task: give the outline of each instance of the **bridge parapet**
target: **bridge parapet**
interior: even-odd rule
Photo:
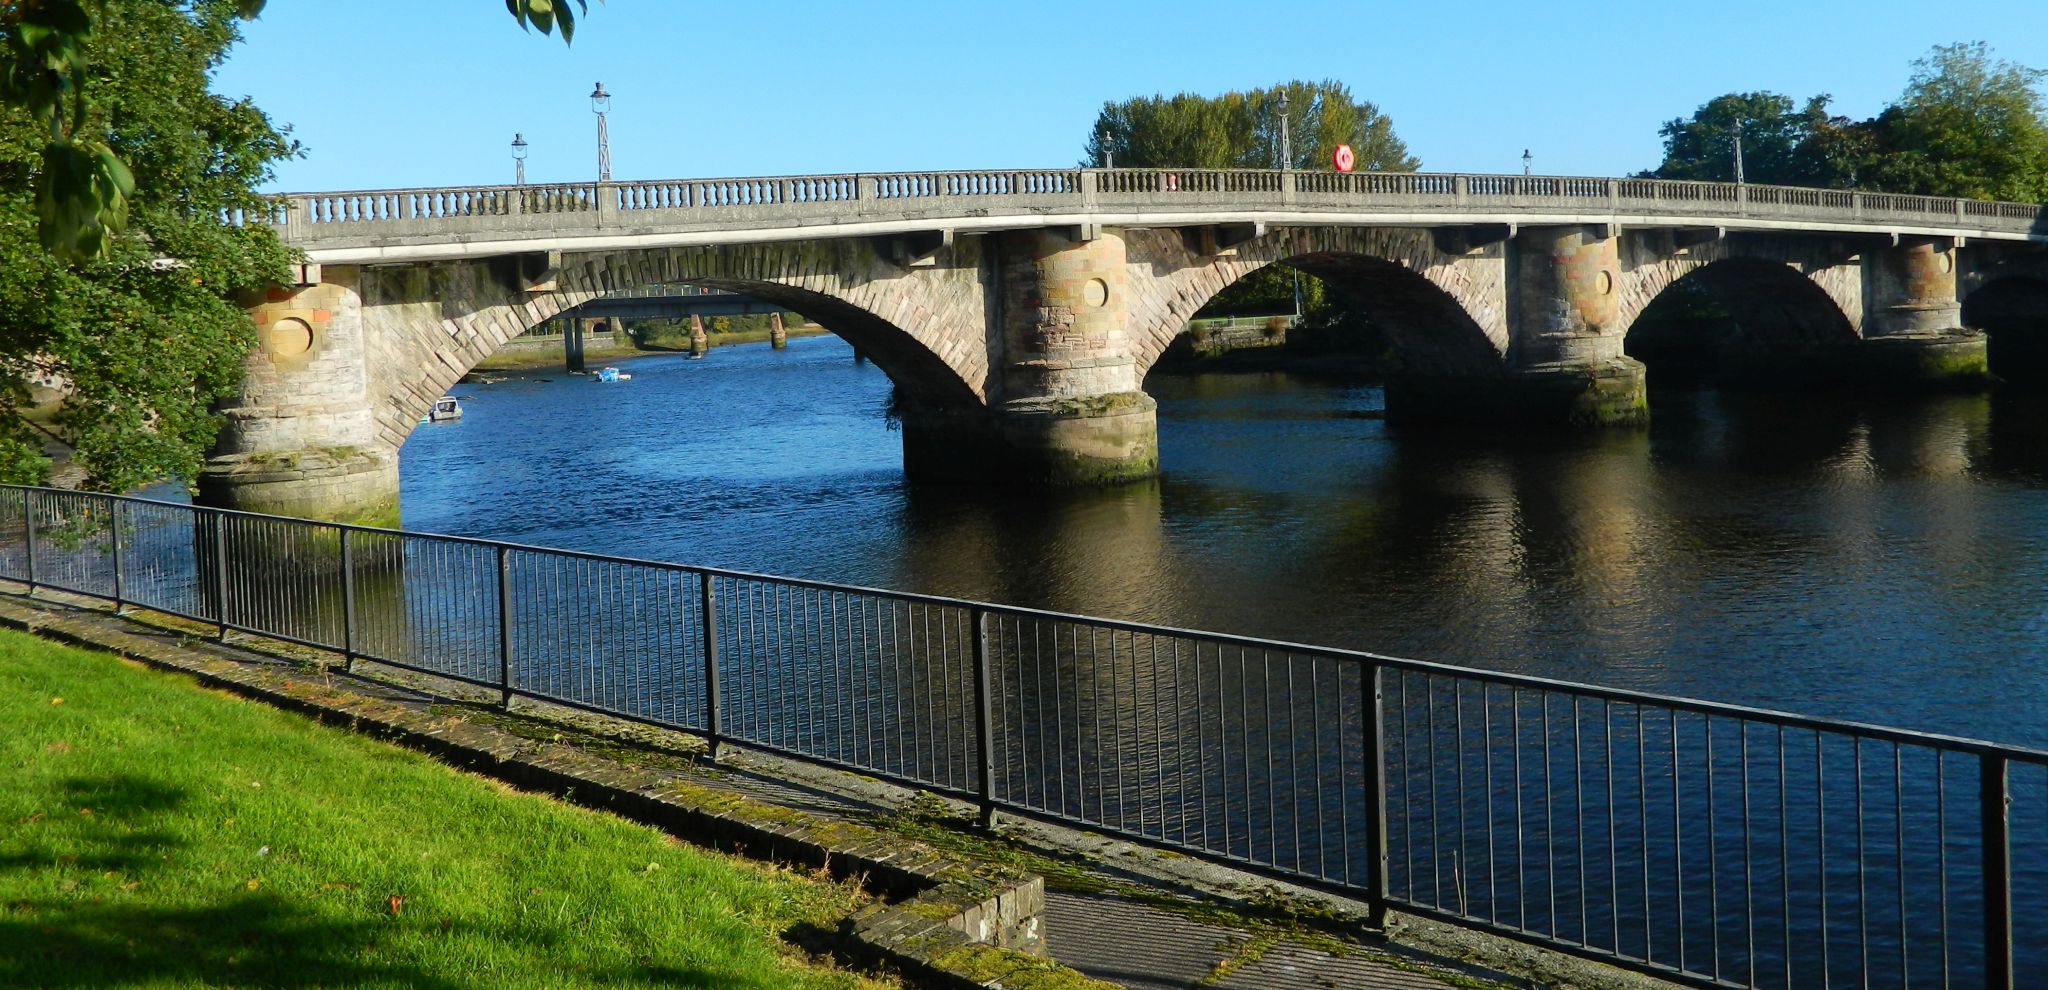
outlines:
[[[277,224],[286,242],[311,252],[315,261],[429,260],[533,248],[533,242],[628,236],[652,245],[711,241],[745,228],[751,241],[889,232],[940,225],[963,232],[1078,223],[1180,224],[1251,219],[1300,224],[1371,221],[1391,225],[1490,222],[1565,223],[1605,222],[1858,232],[1901,232],[2011,240],[2048,240],[2048,219],[2036,204],[1809,188],[1649,179],[1461,174],[1179,169],[1043,169],[888,173],[372,190],[280,196],[277,212],[244,220]]]

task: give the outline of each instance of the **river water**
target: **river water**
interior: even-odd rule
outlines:
[[[887,414],[889,381],[835,337],[714,350],[706,361],[664,356],[631,361],[632,381],[607,385],[552,372],[463,387],[465,419],[419,427],[402,452],[405,527],[819,579],[1315,643],[2048,747],[2048,404],[2016,398],[1807,399],[1654,389],[1649,431],[1567,435],[1393,430],[1377,417],[1383,394],[1373,387],[1281,374],[1155,375],[1163,478],[1114,491],[1054,494],[907,485]]]

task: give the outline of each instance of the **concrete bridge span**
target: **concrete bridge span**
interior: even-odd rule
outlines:
[[[1388,382],[1389,415],[1401,419],[1611,425],[1645,421],[1643,367],[1623,352],[1627,332],[1648,305],[1681,279],[1710,284],[1774,340],[1753,346],[1817,347],[1895,383],[1940,383],[1983,376],[1985,336],[1964,326],[1963,296],[2006,279],[2048,279],[2048,227],[2038,206],[1818,190],[1633,179],[1245,171],[1071,169],[395,190],[281,197],[267,221],[308,258],[299,279],[251,307],[262,341],[200,486],[207,501],[266,511],[372,520],[395,518],[397,452],[422,412],[478,361],[524,329],[611,292],[680,281],[748,295],[806,315],[852,341],[903,390],[906,471],[922,476],[1064,484],[1132,480],[1158,469],[1152,404],[1142,378],[1193,313],[1224,287],[1267,264],[1290,263],[1360,300],[1388,331],[1400,371]]]

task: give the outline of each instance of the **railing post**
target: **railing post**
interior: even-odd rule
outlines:
[[[36,561],[36,530],[34,518],[35,503],[33,489],[20,489],[22,498],[25,545],[25,562],[27,593],[32,598],[37,587]]]
[[[497,591],[499,619],[499,675],[501,695],[500,706],[509,709],[513,695],[512,662],[513,618],[510,574],[509,551],[505,546],[498,546],[495,550],[497,569]]]
[[[343,638],[344,670],[353,674],[357,656],[355,635],[357,603],[354,576],[355,569],[350,529],[344,528],[340,531],[340,561],[341,559],[344,621]]]
[[[713,576],[707,572],[699,572],[700,610],[705,670],[707,760],[716,763],[723,736],[722,727],[719,661],[719,641]]]
[[[122,510],[124,503],[117,498],[106,497],[109,509],[113,566],[113,592],[116,615],[125,614],[125,599],[123,557],[122,520]]]
[[[1985,914],[1984,920],[1985,990],[2012,990],[2014,977],[2012,950],[2012,921],[2009,818],[2010,795],[2007,759],[2003,755],[1985,754],[1980,757],[1981,843]]]
[[[1363,709],[1364,788],[1367,804],[1364,827],[1366,844],[1366,900],[1369,926],[1383,929],[1388,908],[1389,883],[1386,827],[1387,811],[1385,772],[1384,707],[1383,666],[1369,663],[1363,671],[1361,698]]]
[[[853,198],[857,201],[871,201],[876,198],[875,181],[872,176],[864,174],[857,174],[854,178],[854,191]]]
[[[1456,204],[1462,205],[1466,203],[1469,192],[1469,177],[1464,175],[1455,175],[1453,179],[1453,197]]]
[[[616,226],[618,222],[618,186],[613,183],[599,183],[594,186],[594,192],[597,217],[597,226],[601,228]]]
[[[210,527],[213,545],[213,561],[216,616],[219,629],[219,639],[225,643],[229,633],[228,604],[227,558],[225,543],[226,526],[224,514],[219,512],[210,513],[212,522]]]
[[[973,629],[972,651],[974,696],[976,716],[977,795],[981,828],[992,828],[997,820],[994,792],[994,756],[990,661],[990,642],[989,615],[982,609],[973,607],[970,611]]]

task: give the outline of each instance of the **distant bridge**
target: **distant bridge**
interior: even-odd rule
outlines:
[[[1270,263],[1288,263],[1356,299],[1389,335],[1401,370],[1387,384],[1391,418],[1622,424],[1645,420],[1642,366],[1623,355],[1623,341],[1648,305],[1681,278],[1714,289],[1743,332],[1703,344],[1752,364],[1794,366],[1900,383],[1975,381],[1986,372],[1985,336],[1965,327],[1965,298],[1984,313],[2048,312],[2048,221],[2039,205],[1739,184],[1572,177],[1170,169],[1037,169],[409,189],[288,195],[260,217],[309,258],[299,280],[252,310],[264,341],[201,487],[213,501],[296,514],[331,515],[340,507],[395,505],[397,449],[432,400],[509,337],[568,310],[650,283],[687,283],[804,314],[850,340],[902,390],[906,469],[913,473],[1099,483],[1156,471],[1153,406],[1140,383],[1195,311],[1231,282]]]

